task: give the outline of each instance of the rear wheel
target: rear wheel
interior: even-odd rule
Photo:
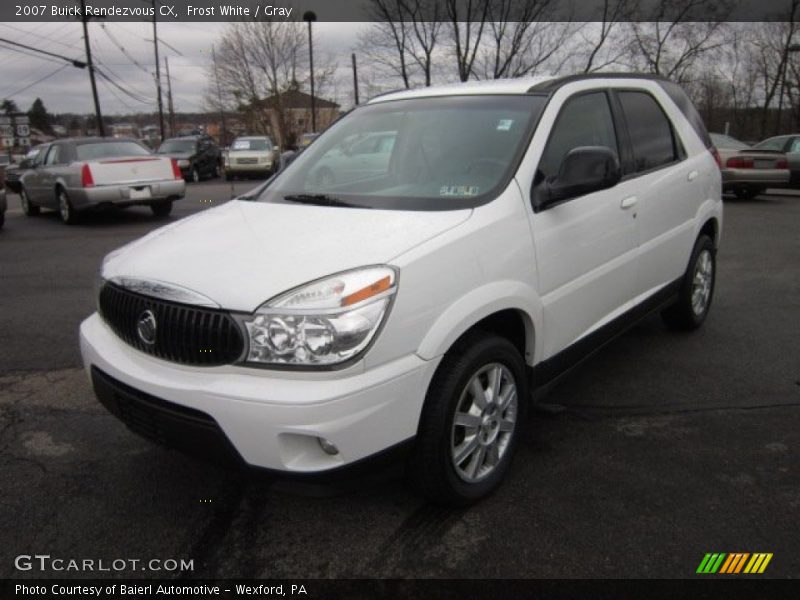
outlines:
[[[28,194],[25,188],[21,188],[20,193],[20,197],[21,205],[23,212],[27,216],[34,216],[40,214],[40,207],[32,204],[30,201]]]
[[[155,217],[162,218],[167,216],[172,212],[173,202],[170,200],[166,201],[163,201],[156,203],[150,205],[151,211]]]
[[[738,200],[749,200],[754,198],[761,193],[762,190],[754,188],[748,187],[739,187],[735,188],[734,192]]]
[[[61,219],[65,224],[71,225],[76,223],[79,219],[78,213],[74,208],[66,192],[63,188],[59,188],[56,192],[59,212]]]
[[[696,329],[702,325],[709,311],[713,297],[716,269],[714,242],[706,235],[702,235],[698,238],[692,253],[688,268],[682,282],[677,301],[661,313],[665,323],[670,329],[687,331]]]
[[[197,183],[201,181],[201,178],[199,170],[196,166],[193,166],[190,171],[190,178],[193,183]]]
[[[484,498],[499,486],[509,467],[517,442],[527,403],[527,388],[524,363],[517,349],[506,339],[493,334],[475,331],[466,335],[445,355],[429,388],[422,413],[409,474],[414,484],[423,495],[437,503],[453,506],[465,506]]]

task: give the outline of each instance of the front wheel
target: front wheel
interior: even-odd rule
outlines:
[[[706,318],[711,305],[715,285],[716,265],[716,253],[713,241],[706,235],[701,235],[696,242],[689,262],[689,266],[683,278],[676,302],[661,313],[663,321],[670,329],[688,331],[699,328]]]
[[[200,172],[196,166],[195,166],[191,168],[190,173],[190,178],[192,183],[199,183],[201,180]]]
[[[510,465],[526,410],[527,388],[524,363],[517,349],[506,339],[490,333],[473,332],[466,335],[446,354],[435,375],[426,396],[409,471],[412,481],[422,494],[436,503],[452,506],[466,506],[486,497],[500,485]]]

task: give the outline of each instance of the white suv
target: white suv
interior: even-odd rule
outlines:
[[[99,399],[134,431],[171,446],[291,474],[338,474],[377,456],[404,449],[410,478],[428,498],[448,504],[468,504],[490,493],[507,473],[532,393],[646,314],[660,309],[668,326],[692,330],[706,319],[714,290],[716,252],[722,224],[721,179],[715,152],[698,114],[678,85],[656,78],[606,74],[598,76],[522,79],[414,90],[380,96],[352,111],[327,130],[290,165],[255,194],[169,225],[110,254],[103,263],[98,312],[81,324],[81,353]],[[364,157],[350,149],[377,132],[393,134],[389,156],[360,169]],[[352,160],[326,180],[315,176],[317,165]]]

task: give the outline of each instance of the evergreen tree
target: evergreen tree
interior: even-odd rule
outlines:
[[[18,113],[19,109],[17,105],[14,100],[10,99],[4,99],[0,105],[0,110],[2,110],[4,114],[9,115],[13,113]]]
[[[47,134],[52,134],[52,127],[50,121],[50,117],[41,99],[40,98],[36,98],[28,112],[31,127],[36,128]]]

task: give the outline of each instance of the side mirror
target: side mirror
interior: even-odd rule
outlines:
[[[613,187],[618,183],[621,177],[621,170],[617,154],[610,148],[603,146],[583,146],[572,149],[565,155],[556,178],[535,183],[532,196],[535,212],[566,200]]]

